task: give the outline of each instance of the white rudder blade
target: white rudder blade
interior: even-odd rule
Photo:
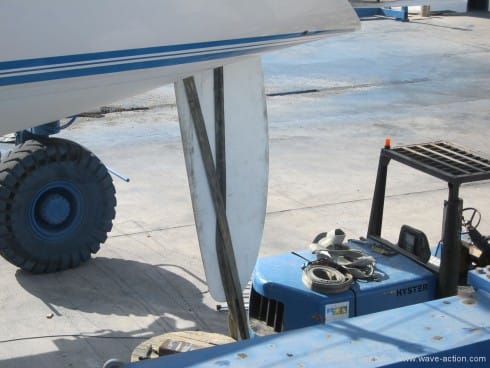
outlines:
[[[257,257],[262,237],[266,211],[268,179],[268,131],[266,106],[261,62],[259,57],[252,57],[223,67],[224,101],[226,184],[226,211],[241,287],[244,288],[250,279]],[[216,249],[216,215],[203,163],[183,82],[179,81],[175,85],[181,132],[188,177],[198,237],[204,266],[210,292],[213,298],[218,301],[225,301]],[[194,75],[197,90],[213,156],[216,157],[215,130],[214,73],[210,70]]]

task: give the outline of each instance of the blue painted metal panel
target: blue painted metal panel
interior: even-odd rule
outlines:
[[[389,8],[382,8],[383,14],[383,15],[388,17],[392,17],[398,20],[407,21],[408,21],[408,7],[401,7],[401,9],[400,10],[396,10]]]
[[[468,272],[468,283],[472,286],[477,290],[482,290],[490,294],[490,266],[488,266],[484,268],[480,268]]]
[[[306,261],[290,253],[276,256],[267,257],[259,259],[256,265],[253,278],[253,287],[256,292],[266,297],[280,302],[284,304],[283,326],[283,330],[295,329],[325,322],[328,306],[342,302],[348,304],[348,314],[344,317],[351,317],[355,316],[354,294],[350,290],[343,293],[326,295],[315,292],[306,287],[302,281],[302,266]],[[310,252],[306,251],[297,252],[307,258],[313,260],[316,258]]]
[[[427,365],[431,367],[438,366],[446,366],[450,365],[455,366],[459,366],[488,367],[488,362],[490,358],[488,354],[489,344],[489,340],[452,349],[450,349],[434,354],[427,355],[409,359],[407,360],[384,366],[386,368],[404,368],[402,367],[412,368],[415,366],[423,366]]]
[[[376,271],[380,274],[382,278],[380,282],[367,282],[357,281],[352,288],[356,295],[356,303],[357,307],[356,316],[359,316],[367,314],[433,300],[436,296],[436,275],[430,271],[402,255],[389,256],[381,255],[371,250],[371,243],[366,241],[365,246],[357,247],[375,258],[377,262],[376,267]],[[361,244],[360,241],[349,245],[354,246]]]
[[[356,281],[347,292],[339,294],[320,294],[309,289],[302,283],[302,267],[304,260],[292,254],[286,254],[262,258],[258,260],[253,277],[253,287],[256,292],[267,298],[279,301],[284,304],[284,318],[283,331],[326,322],[326,309],[333,304],[344,302],[348,304],[349,312],[348,317],[358,316],[431,300],[435,298],[436,286],[436,276],[430,271],[402,255],[388,256],[381,255],[371,250],[372,243],[367,242],[360,246],[361,242],[349,242],[349,245],[360,249],[376,258],[376,272],[380,277],[380,281]],[[315,256],[309,251],[298,251],[299,254],[308,259],[314,260]]]
[[[30,129],[30,133],[40,136],[47,136],[56,134],[60,132],[61,126],[59,121],[54,121],[56,122],[52,122],[41,125],[35,127]]]
[[[405,6],[400,9],[385,8],[381,7],[375,8],[376,7],[370,8],[354,8],[359,18],[370,18],[378,16],[394,18],[394,19],[404,21],[408,21],[408,7]]]
[[[466,303],[458,296],[405,307],[331,323],[326,325],[319,325],[246,341],[164,357],[159,359],[130,364],[128,367],[174,367],[245,367],[333,367],[337,368],[359,366],[379,367],[397,363],[409,362],[413,366],[423,362],[417,357],[447,357],[458,354],[468,359],[472,356],[479,356],[489,362],[490,340],[490,299],[488,293],[478,291],[474,303]],[[484,364],[471,366],[486,366]]]

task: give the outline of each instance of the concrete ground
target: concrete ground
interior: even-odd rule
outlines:
[[[341,226],[351,238],[365,235],[380,148],[387,136],[396,145],[448,139],[490,158],[489,132],[490,114],[490,18],[470,15],[453,15],[419,19],[404,23],[387,20],[364,21],[360,32],[283,51],[264,58],[267,93],[272,93],[314,88],[320,92],[267,98],[270,123],[270,178],[267,216],[261,255],[269,255],[304,248],[318,232]],[[131,178],[130,184],[115,179],[118,196],[117,217],[110,237],[94,259],[77,269],[49,275],[32,275],[19,270],[0,259],[0,305],[2,324],[0,331],[0,366],[4,368],[19,367],[100,367],[109,358],[128,360],[132,350],[145,339],[165,332],[191,329],[227,333],[226,312],[218,312],[207,290],[196,237],[172,89],[166,87],[120,104],[146,107],[150,110],[111,113],[99,118],[84,118],[62,134],[90,148],[109,166]],[[447,195],[447,184],[394,163],[390,166],[384,232],[386,238],[396,240],[401,224],[406,223],[424,230],[434,245],[440,238],[443,202]],[[461,192],[465,205],[479,208],[483,215],[481,230],[490,235],[490,182],[463,185]]]

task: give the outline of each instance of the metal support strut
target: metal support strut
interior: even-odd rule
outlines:
[[[226,187],[224,126],[224,100],[223,69],[219,68],[214,71],[215,83],[214,87],[215,95],[216,151],[217,155],[215,168],[213,156],[195,83],[194,78],[190,77],[183,80],[185,90],[204,166],[217,219],[217,236],[216,245],[222,283],[229,309],[231,322],[230,327],[232,337],[246,339],[250,338],[245,308],[243,301],[239,278],[226,211],[225,199]]]
[[[461,245],[460,233],[461,223],[461,217],[463,202],[459,197],[459,184],[448,183],[449,191],[448,199],[444,205],[443,238],[443,243],[438,283],[438,297],[445,297],[457,294],[457,290],[460,273]]]
[[[372,203],[370,218],[368,228],[367,236],[373,236],[380,237],[382,230],[382,223],[387,180],[388,165],[390,162],[390,158],[385,156],[381,154],[379,162],[374,193]]]

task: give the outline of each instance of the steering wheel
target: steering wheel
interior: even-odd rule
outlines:
[[[467,227],[465,228],[471,227],[476,229],[479,225],[481,220],[481,214],[477,209],[472,207],[467,207],[469,208],[464,208],[462,211],[462,226]],[[467,214],[465,217],[465,213]]]

